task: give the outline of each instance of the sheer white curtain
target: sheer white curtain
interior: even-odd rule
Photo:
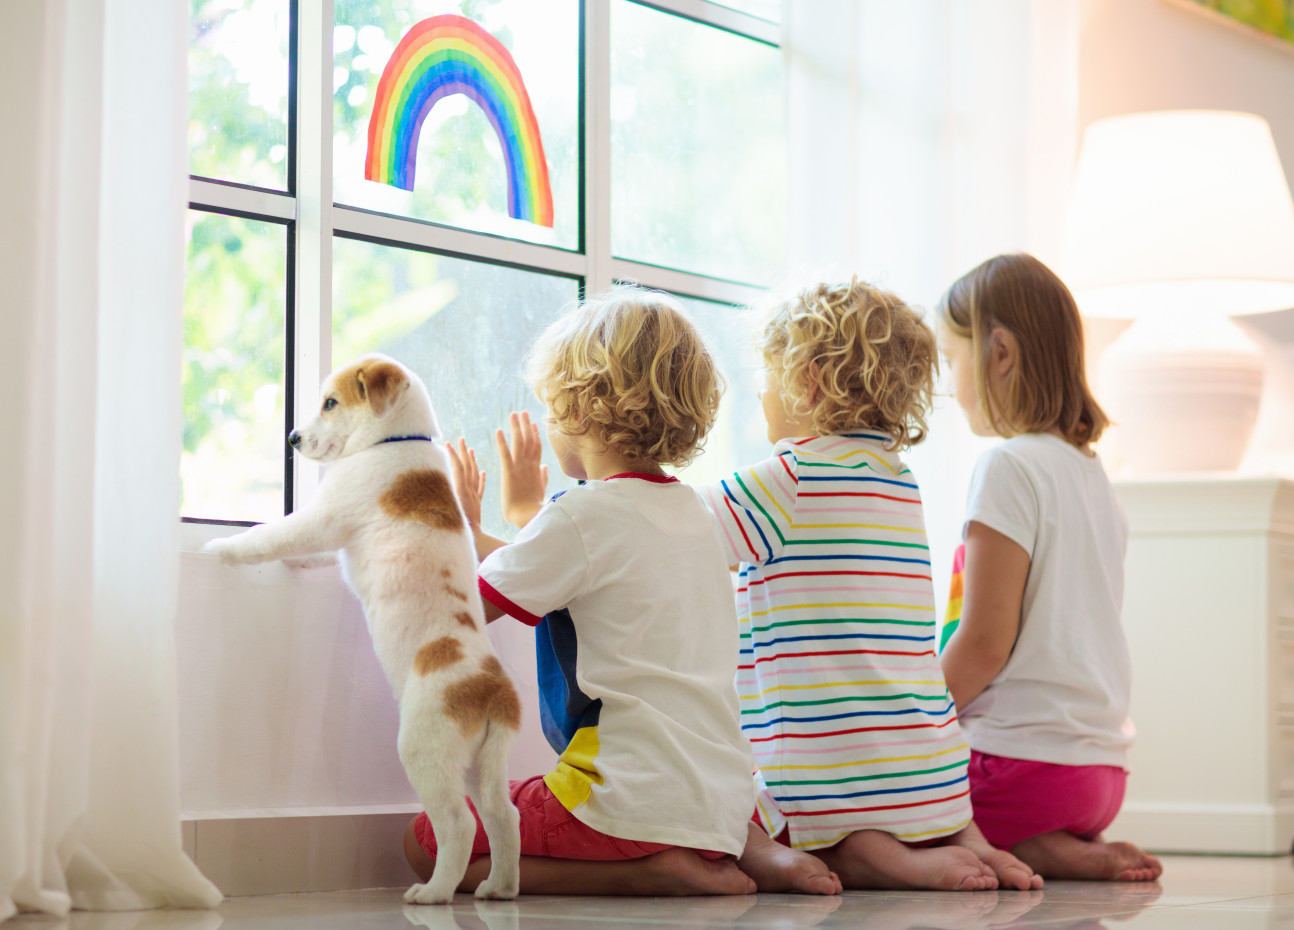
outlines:
[[[790,263],[794,279],[808,274],[847,275],[853,272],[889,288],[914,305],[930,310],[952,280],[983,260],[1005,251],[1029,250],[1045,261],[1055,256],[1077,147],[1077,53],[1080,25],[1079,0],[812,0],[783,0],[791,148]],[[945,599],[953,549],[959,540],[965,491],[973,461],[985,442],[972,437],[951,398],[939,401],[927,440],[905,456],[921,485],[930,537],[937,598]]]
[[[26,908],[58,914],[70,907],[117,910],[170,906],[212,907],[221,896],[182,852],[178,812],[173,621],[177,595],[182,289],[184,252],[187,5],[174,0],[46,0],[0,6],[0,125],[5,126],[0,155],[0,490],[0,920]]]

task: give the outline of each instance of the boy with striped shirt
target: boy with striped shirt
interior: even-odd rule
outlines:
[[[776,305],[761,335],[768,382],[761,398],[774,455],[705,490],[732,564],[740,563],[738,599],[741,657],[737,681],[742,725],[756,757],[757,820],[770,837],[821,858],[846,887],[969,890],[1040,887],[1041,879],[1015,857],[990,847],[973,823],[967,778],[969,751],[936,656],[936,623],[929,557],[919,489],[895,450],[923,440],[936,363],[933,333],[898,297],[855,280],[844,286],[816,285]]]

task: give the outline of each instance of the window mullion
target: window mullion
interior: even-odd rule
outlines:
[[[296,164],[297,202],[295,335],[294,400],[294,423],[305,423],[313,416],[319,385],[331,367],[331,266],[333,221],[332,172],[332,89],[333,69],[332,38],[334,14],[333,0],[309,0],[298,4],[297,43],[297,127]],[[295,456],[294,494],[298,504],[312,496],[322,473],[316,464]]]
[[[613,284],[611,241],[611,120],[610,91],[611,75],[610,22],[611,0],[585,0],[584,5],[584,144],[584,246],[587,258],[586,293],[599,293]]]

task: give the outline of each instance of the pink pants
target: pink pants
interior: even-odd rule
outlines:
[[[971,750],[969,777],[974,820],[990,843],[999,849],[1009,849],[1019,842],[1052,831],[1065,830],[1083,839],[1095,839],[1112,821],[1121,807],[1126,783],[1126,771],[1114,766],[1070,766],[989,755]]]

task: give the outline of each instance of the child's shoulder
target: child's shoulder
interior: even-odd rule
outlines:
[[[1030,465],[1041,463],[1051,465],[1058,462],[1077,463],[1100,463],[1098,458],[1083,452],[1064,439],[1048,433],[1024,433],[1003,440],[981,454],[981,460],[988,461],[1007,459]]]
[[[976,463],[974,484],[1024,483],[1033,486],[1068,486],[1079,484],[1086,486],[1104,486],[1110,483],[1099,456],[1081,451],[1063,439],[1046,433],[1027,433],[1005,439],[981,453]]]
[[[1021,434],[1000,441],[981,452],[976,461],[975,471],[981,474],[1000,479],[1010,477],[1027,479],[1043,460],[1049,457],[1049,451],[1045,443],[1039,442],[1040,434]]]

